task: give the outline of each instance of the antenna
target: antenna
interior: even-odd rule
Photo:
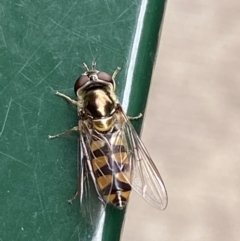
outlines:
[[[92,70],[95,70],[96,65],[96,61],[94,59],[92,62]]]
[[[83,65],[87,72],[88,70],[89,72],[89,68],[88,67],[84,62]]]

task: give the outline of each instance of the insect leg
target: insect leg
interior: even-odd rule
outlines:
[[[68,134],[72,132],[73,131],[79,131],[79,127],[78,126],[74,126],[74,127],[61,133],[51,136],[53,135],[49,135],[48,138],[50,139],[59,138],[60,137]]]
[[[75,105],[78,105],[78,102],[77,101],[72,99],[66,95],[57,91],[56,94],[56,95],[60,96],[64,98],[70,102]]]
[[[79,194],[79,190],[76,190],[76,191],[73,197],[72,198],[67,200],[67,201],[69,204],[73,204],[73,201],[78,197],[80,193]]]
[[[84,184],[80,182],[84,182],[86,178],[87,177],[83,174],[84,175],[83,178],[79,177],[79,184],[77,189],[72,198],[71,198],[66,201],[70,204],[72,204],[75,199],[79,196],[82,195],[83,189],[82,191],[83,185]]]
[[[122,68],[118,67],[117,68],[114,72],[112,76],[112,79],[115,79],[116,76],[121,69]]]
[[[125,121],[132,120],[136,120],[142,118],[143,114],[142,113],[138,113],[140,114],[136,116],[127,116],[124,112],[120,104],[117,104],[116,112],[118,112],[118,111],[123,114],[123,117]]]
[[[129,120],[136,120],[142,118],[143,114],[141,113],[137,116],[133,116],[135,117],[129,116],[127,116]]]

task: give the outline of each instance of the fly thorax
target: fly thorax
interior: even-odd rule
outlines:
[[[105,132],[110,130],[113,126],[115,122],[115,117],[113,117],[113,115],[115,111],[115,107],[116,103],[115,102],[105,90],[101,89],[96,89],[92,90],[89,90],[86,94],[84,98],[84,108],[87,113],[91,116],[93,128],[100,132]]]
[[[106,132],[113,128],[115,122],[113,117],[112,116],[110,117],[103,118],[101,119],[93,120],[93,128],[100,132]]]

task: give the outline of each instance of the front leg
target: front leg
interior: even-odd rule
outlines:
[[[57,95],[64,98],[65,99],[73,104],[78,106],[78,102],[77,101],[72,99],[68,96],[64,94],[57,91],[56,94]]]
[[[121,69],[120,67],[117,67],[113,74],[112,75],[112,79],[114,80],[116,76]]]

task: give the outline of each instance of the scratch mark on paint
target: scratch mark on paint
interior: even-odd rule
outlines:
[[[58,23],[52,19],[50,17],[49,19],[50,21],[56,25],[56,26],[61,28],[79,37],[84,38],[84,37],[77,32],[73,30],[68,29],[60,24],[61,23]]]
[[[0,151],[0,155],[1,153],[2,155],[7,157],[21,164],[30,168],[32,168],[32,167],[18,159],[17,159],[10,155]]]
[[[27,134],[26,127],[24,119],[22,110],[22,106],[20,105],[19,104],[20,108],[21,116],[23,124],[25,134],[27,143],[27,150],[29,151],[31,147],[30,148],[28,136]]]
[[[33,81],[24,74],[21,72],[20,74],[28,80],[29,82],[34,83]]]
[[[104,2],[105,2],[110,13],[112,16],[112,12],[108,2],[108,0],[104,0]]]
[[[34,171],[34,177],[36,185],[36,188],[39,199],[41,209],[44,220],[45,224],[46,222],[45,217],[45,213],[43,205],[43,203],[39,187],[36,173]]]
[[[0,134],[0,138],[5,128],[6,123],[9,113],[12,102],[12,97],[9,102],[7,111],[5,117],[2,128]]]
[[[44,44],[52,34],[58,27],[58,25],[53,28],[53,29],[42,42],[34,52],[26,61],[22,67],[20,69],[17,74],[21,73],[24,68],[28,65],[31,60],[36,54],[39,50]],[[67,16],[69,16],[70,11],[73,9],[78,1],[75,1],[66,13],[58,23],[58,24],[62,24],[61,23]]]
[[[117,17],[115,20],[117,23],[117,20],[121,18],[128,10],[132,8],[134,4],[132,4],[128,7],[118,16]]]
[[[0,25],[0,29],[2,34],[2,38],[5,48],[7,48],[6,40],[4,35],[2,27]]]

